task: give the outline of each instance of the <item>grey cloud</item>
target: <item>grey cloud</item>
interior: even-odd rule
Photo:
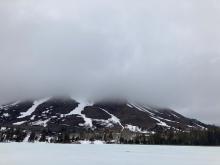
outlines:
[[[111,0],[104,1],[98,0],[91,1],[87,0],[77,1],[66,0],[62,1],[42,0],[27,0],[13,1],[1,0],[0,5],[0,74],[1,78],[0,91],[0,102],[2,103],[16,99],[45,95],[69,93],[82,97],[91,97],[112,96],[125,97],[143,102],[148,102],[162,106],[171,107],[184,114],[193,117],[212,123],[220,124],[219,116],[220,80],[220,51],[219,47],[220,39],[220,11],[220,2],[213,0],[187,0],[183,1],[169,0],[165,1],[161,0],[151,1],[137,0],[139,1],[121,0],[117,1]]]

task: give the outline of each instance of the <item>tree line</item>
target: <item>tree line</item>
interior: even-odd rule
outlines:
[[[176,131],[171,129],[150,134],[137,133],[133,133],[128,131],[122,132],[115,132],[111,130],[97,131],[91,131],[91,130],[76,132],[71,132],[68,130],[64,129],[58,132],[54,132],[49,129],[37,130],[27,130],[19,128],[15,128],[11,127],[5,128],[6,127],[0,129],[0,142],[23,142],[26,137],[28,142],[34,142],[39,141],[37,142],[60,143],[77,143],[81,140],[87,140],[92,141],[99,140],[103,141],[107,143],[132,144],[170,145],[197,145],[212,146],[216,146],[220,145],[220,128],[214,126],[206,130],[193,130],[185,132],[183,131]]]

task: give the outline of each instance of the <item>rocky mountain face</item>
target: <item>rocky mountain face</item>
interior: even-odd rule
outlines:
[[[54,132],[58,132],[65,129],[74,132],[88,130],[95,132],[98,131],[108,130],[116,132],[126,131],[140,133],[151,133],[164,130],[187,131],[194,129],[195,130],[207,129],[209,126],[196,120],[187,118],[172,110],[168,109],[156,108],[125,101],[105,101],[93,103],[88,101],[76,100],[70,97],[61,98],[55,97],[54,97],[35,100],[20,101],[5,105],[0,106],[0,127],[10,127],[21,128],[30,130],[35,129],[49,129]]]

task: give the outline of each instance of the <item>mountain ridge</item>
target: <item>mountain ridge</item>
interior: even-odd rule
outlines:
[[[188,131],[192,129],[206,129],[210,126],[197,120],[188,118],[170,109],[156,108],[122,100],[108,100],[96,102],[91,102],[83,100],[77,101],[70,97],[50,97],[42,99],[22,101],[4,105],[0,107],[0,125],[6,125],[28,127],[41,127],[53,129],[58,128],[75,129],[73,128],[82,129],[92,129],[90,130],[108,129],[116,131],[120,131],[127,128],[129,131],[142,133],[151,132],[162,130],[172,129],[184,131]]]

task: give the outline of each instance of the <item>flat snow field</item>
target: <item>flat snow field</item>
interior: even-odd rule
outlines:
[[[4,143],[0,145],[0,165],[220,165],[220,147],[202,147],[168,146],[160,146],[138,145],[97,145],[89,144],[85,145],[69,144],[51,144],[37,143],[33,144],[23,143]]]

